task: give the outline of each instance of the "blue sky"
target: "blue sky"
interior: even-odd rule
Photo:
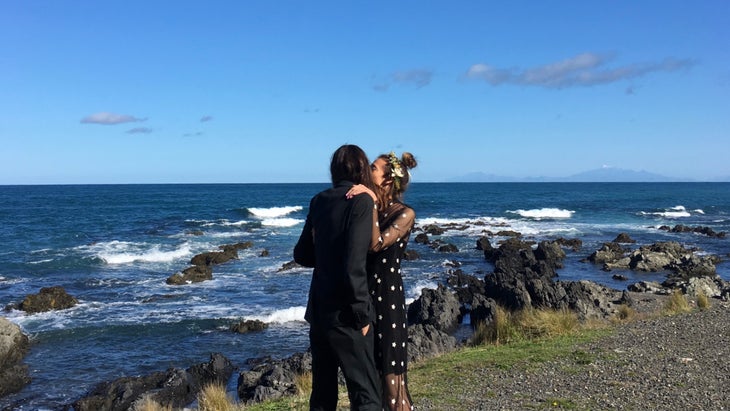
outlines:
[[[359,144],[371,156],[390,151],[411,151],[419,161],[414,181],[441,181],[474,172],[514,177],[562,177],[601,167],[641,170],[684,179],[709,180],[730,178],[730,4],[726,1],[459,1],[352,1],[126,1],[120,2],[7,0],[0,5],[0,184],[299,182],[327,182],[330,154],[342,143]]]

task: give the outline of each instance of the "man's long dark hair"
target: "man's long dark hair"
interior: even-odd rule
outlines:
[[[332,183],[336,184],[342,181],[349,181],[355,184],[362,184],[372,189],[373,185],[372,183],[371,168],[368,158],[362,149],[355,145],[346,144],[338,148],[334,153],[332,157],[330,168]]]

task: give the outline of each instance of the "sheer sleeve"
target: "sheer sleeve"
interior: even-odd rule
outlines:
[[[409,234],[415,223],[415,214],[414,210],[408,207],[401,205],[400,207],[388,209],[389,213],[383,215],[374,222],[370,250],[374,252],[380,251],[392,245]],[[384,226],[380,226],[379,221],[385,221]]]

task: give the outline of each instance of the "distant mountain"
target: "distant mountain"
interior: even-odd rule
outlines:
[[[603,168],[586,171],[567,177],[562,181],[577,182],[664,182],[681,181],[678,179],[669,177],[649,172],[643,170],[639,171],[623,169],[611,167],[603,167]]]
[[[665,176],[649,172],[643,170],[639,171],[623,169],[611,167],[602,167],[602,168],[586,171],[566,177],[533,177],[517,178],[479,172],[474,172],[461,176],[449,179],[448,182],[665,182],[692,181],[685,179],[679,179]]]

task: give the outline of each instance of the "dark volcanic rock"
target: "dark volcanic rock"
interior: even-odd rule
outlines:
[[[37,294],[28,295],[20,305],[18,308],[29,313],[34,313],[71,308],[77,304],[78,300],[68,294],[63,287],[59,286],[41,288],[40,292]]]
[[[290,261],[288,262],[283,264],[277,271],[278,272],[286,271],[301,267],[303,267],[294,261]]]
[[[212,279],[212,268],[207,265],[197,265],[188,268],[179,273],[175,273],[166,280],[166,283],[170,285],[182,285],[200,282]]]
[[[221,251],[204,252],[195,256],[191,259],[191,265],[204,266],[221,264],[238,258],[238,251],[250,248],[254,245],[249,240],[248,242],[244,242],[233,244],[222,245],[218,247]]]
[[[611,316],[615,311],[616,305],[625,303],[622,291],[613,289],[588,281],[574,281],[570,282],[561,283],[565,290],[567,305],[568,308],[576,312],[580,318],[606,318]]]
[[[488,298],[483,295],[475,295],[471,303],[470,320],[471,326],[475,329],[479,324],[486,323],[491,323],[494,319],[498,304],[494,299]]]
[[[658,228],[661,230],[665,230],[670,232],[679,233],[696,233],[705,235],[710,237],[721,238],[726,238],[726,232],[715,232],[712,228],[703,226],[693,227],[683,225],[676,225],[672,229],[667,226],[662,226]]]
[[[454,253],[459,251],[457,247],[452,244],[448,243],[446,244],[440,245],[436,251],[450,253]]]
[[[404,257],[403,255],[404,260],[409,261],[419,260],[421,257],[419,253],[417,251],[413,250],[406,250],[404,253]]]
[[[97,385],[87,395],[73,403],[72,407],[76,411],[98,411],[102,410],[117,411],[125,411],[133,408],[136,402],[148,397],[164,407],[182,408],[194,401],[199,391],[207,384],[214,383],[225,385],[233,372],[234,367],[228,359],[222,355],[216,353],[211,355],[210,361],[193,366],[185,370],[172,368],[164,372],[159,372],[139,377],[123,377],[110,382],[105,382]]]
[[[613,241],[613,243],[636,243],[636,241],[630,237],[627,233],[620,233]]]
[[[408,361],[411,363],[416,361],[452,351],[456,348],[457,344],[456,338],[430,324],[416,324],[408,327]]]
[[[447,280],[447,284],[454,288],[458,297],[460,303],[465,304],[470,304],[473,299],[474,295],[480,294],[484,294],[485,290],[485,285],[482,280],[474,276],[465,274],[462,270],[458,269],[449,273]]]
[[[269,327],[265,322],[258,320],[243,320],[229,326],[229,329],[234,332],[241,334],[256,331],[261,331]]]
[[[535,256],[538,260],[542,260],[547,262],[555,268],[563,268],[562,260],[566,257],[565,253],[557,242],[545,241],[541,241],[534,252]]]
[[[628,269],[645,272],[651,272],[670,271],[669,279],[675,278],[681,280],[685,280],[692,277],[714,276],[716,272],[715,265],[721,260],[716,256],[699,256],[695,254],[695,250],[685,248],[677,242],[658,242],[647,246],[643,246],[624,256],[625,251],[616,243],[605,243],[600,250],[596,251],[589,257],[590,261],[604,264],[604,270],[619,269]]]
[[[581,249],[582,247],[582,240],[578,239],[567,239],[560,237],[555,240],[555,242],[556,242],[563,247],[567,247],[572,249],[573,251],[577,251]]]
[[[476,249],[479,250],[483,251],[490,250],[493,248],[490,241],[488,237],[484,236],[483,236],[476,240]]]
[[[541,242],[533,253],[530,243],[513,239],[502,244],[494,255],[496,260],[494,272],[485,276],[485,296],[511,311],[529,308],[571,309],[577,312],[580,318],[608,316],[612,311],[614,301],[620,298],[620,292],[589,282],[557,282],[552,280],[556,275],[555,268],[561,266],[565,254],[557,242]],[[485,313],[483,317],[488,317],[489,313]]]
[[[425,233],[432,235],[442,235],[446,230],[443,228],[437,225],[433,224],[428,224],[422,228]]]
[[[247,242],[241,242],[233,244],[228,244],[219,246],[219,249],[223,250],[223,252],[230,252],[235,250],[236,252],[240,250],[245,250],[250,248],[253,246],[253,242],[249,241],[245,241]]]
[[[461,318],[460,304],[454,293],[439,284],[437,290],[429,289],[423,289],[420,297],[409,305],[408,310],[408,320],[410,324],[430,324],[440,330],[448,333],[454,331],[460,322]]]
[[[234,249],[229,249],[226,251],[216,251],[206,252],[199,254],[195,256],[191,259],[190,263],[195,266],[207,266],[220,264],[224,263],[233,259],[237,259],[238,257],[237,251]]]
[[[311,371],[311,353],[297,353],[283,360],[261,359],[251,370],[239,372],[237,392],[240,399],[245,403],[252,403],[296,394],[296,376]]]
[[[9,394],[19,392],[24,387],[31,382],[27,365],[21,363],[23,358],[27,353],[29,348],[29,340],[27,336],[22,333],[19,326],[0,316],[0,398]]]
[[[519,238],[523,235],[521,233],[511,230],[503,230],[498,232],[494,235],[502,237],[508,237]]]
[[[591,254],[588,258],[588,260],[596,264],[601,264],[609,262],[614,262],[622,258],[626,251],[618,243],[614,242],[609,242],[602,245],[600,249]]]
[[[429,243],[429,239],[428,234],[424,233],[420,233],[415,236],[414,241],[416,243],[423,244],[427,244]]]

